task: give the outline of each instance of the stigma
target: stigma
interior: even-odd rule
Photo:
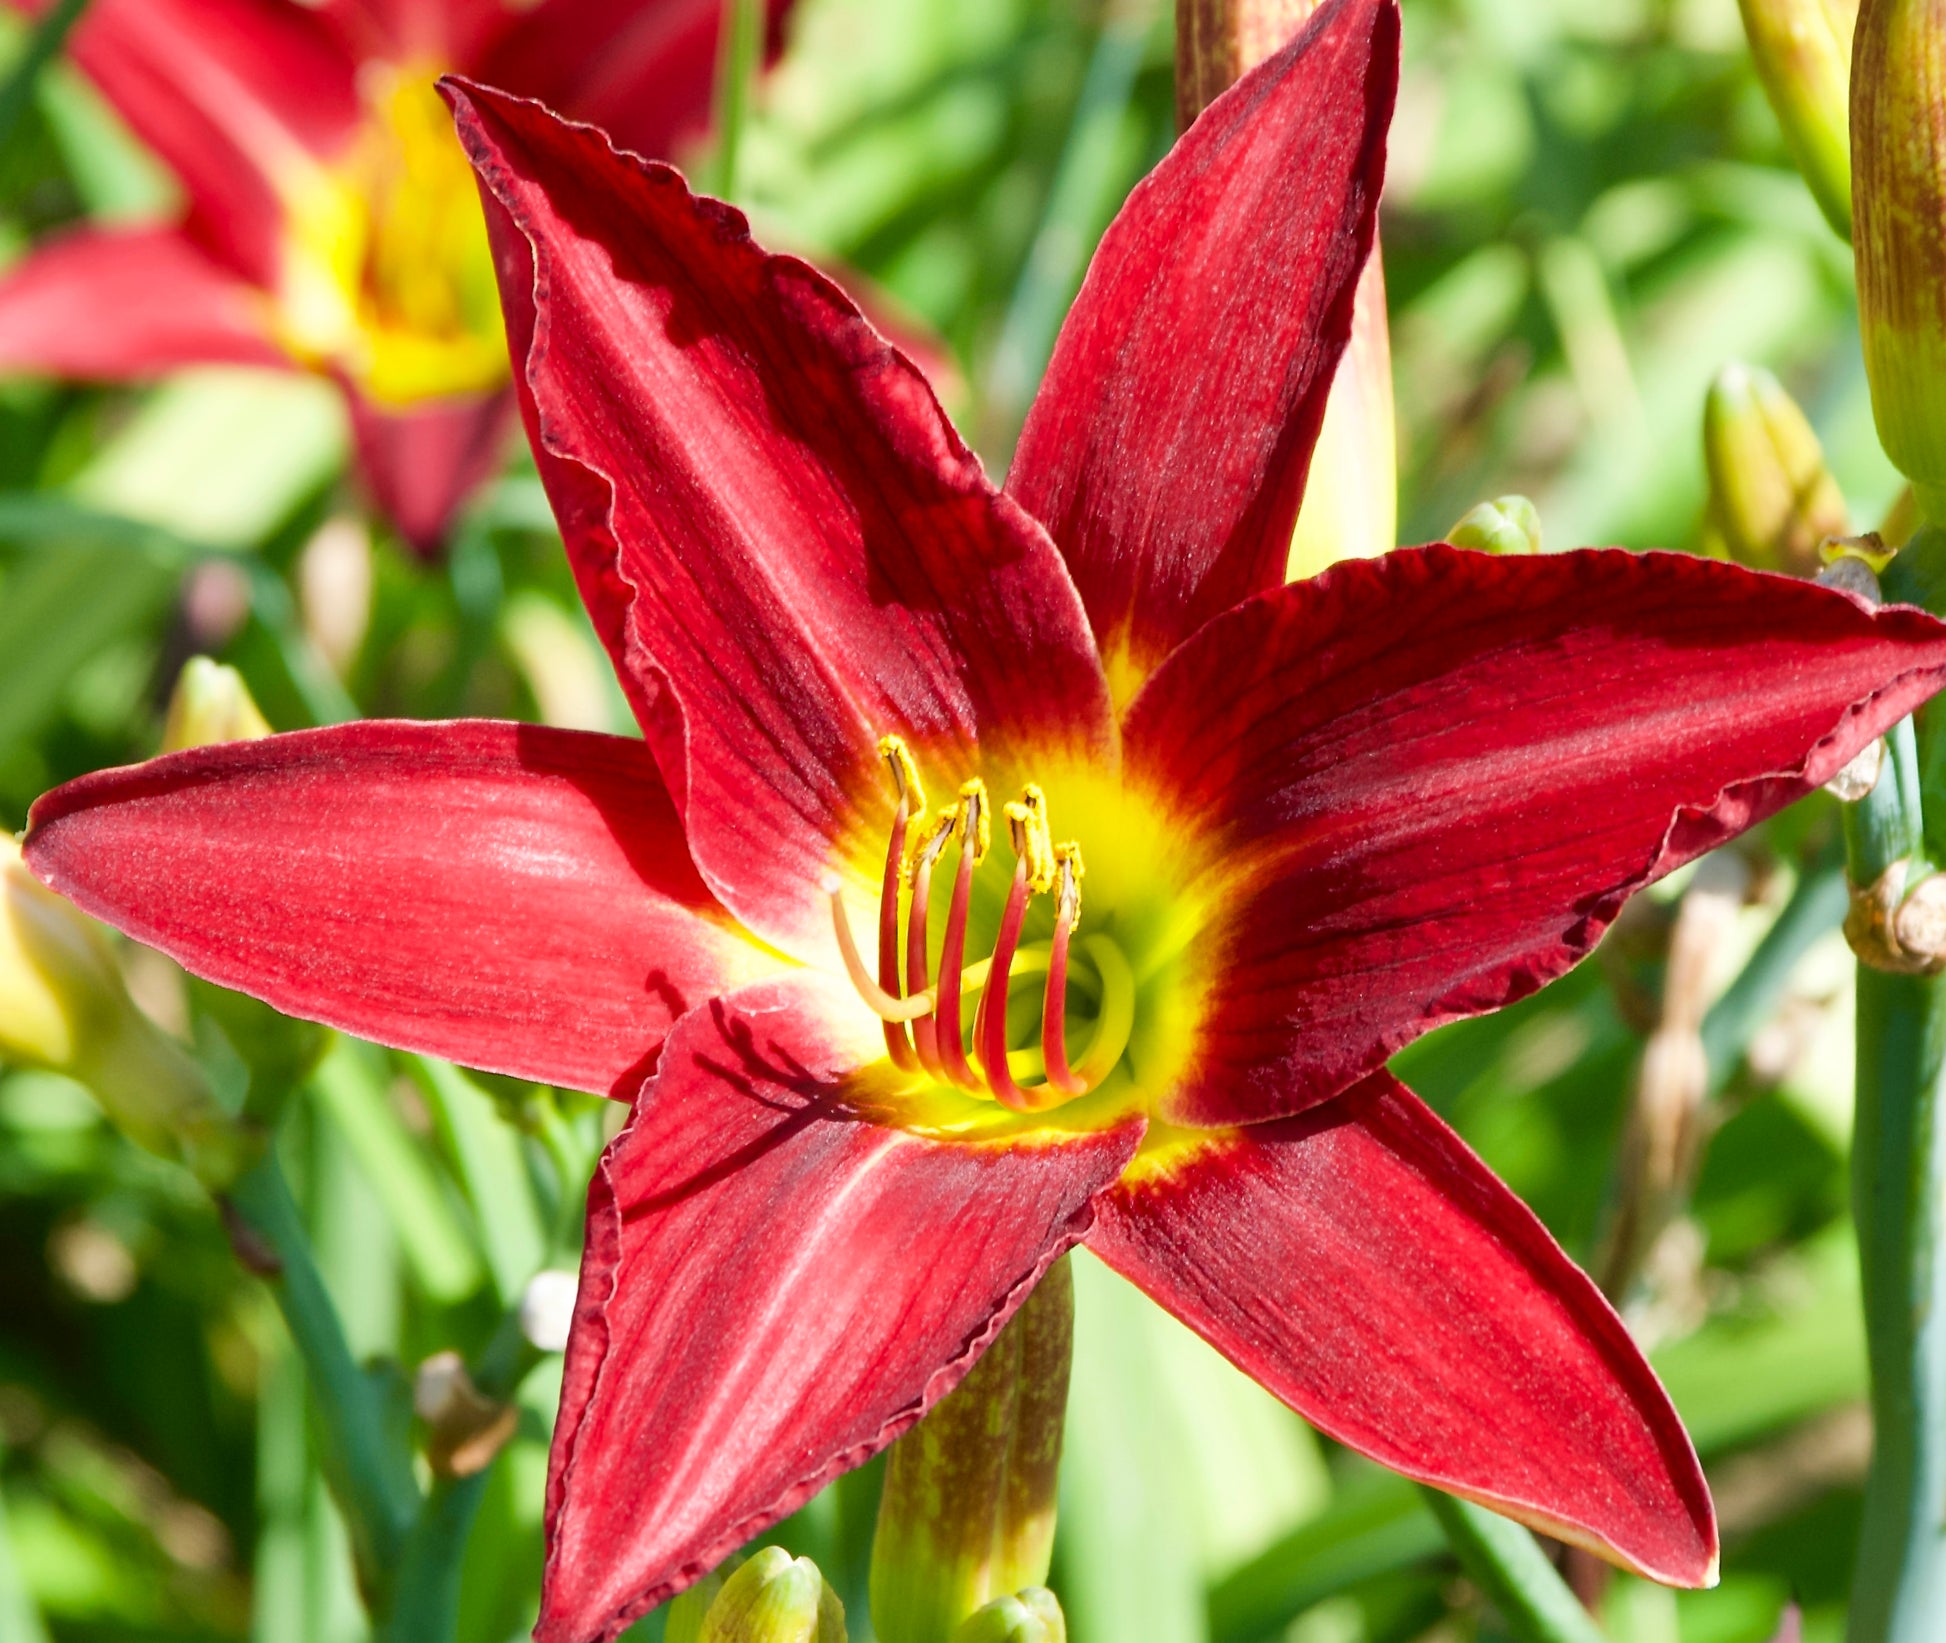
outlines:
[[[1127,1048],[1135,1016],[1133,972],[1114,941],[1104,935],[1074,939],[1081,913],[1084,864],[1079,841],[1054,843],[1044,791],[1031,782],[1000,808],[1014,869],[988,955],[968,964],[967,949],[975,874],[993,847],[993,814],[987,787],[978,777],[962,783],[952,803],[930,812],[916,762],[903,738],[888,735],[878,745],[896,794],[880,888],[877,969],[867,966],[851,928],[839,879],[827,873],[821,886],[829,897],[837,946],[855,991],[882,1021],[888,1056],[896,1065],[1019,1111],[1040,1111],[1089,1093],[1113,1072]],[[1066,996],[1077,945],[1091,968],[1099,1007],[1087,1048],[1071,1060]],[[1016,982],[1031,991],[1039,977],[1038,1040],[1009,1048],[1010,1000]],[[1052,899],[1052,940],[1022,944],[1030,910],[1037,895]],[[933,925],[943,899],[945,920],[936,975],[931,967]],[[939,877],[951,855],[950,890]],[[968,995],[977,995],[968,1027]],[[1031,1080],[1036,1059],[1042,1078]]]

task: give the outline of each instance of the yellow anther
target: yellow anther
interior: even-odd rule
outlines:
[[[1085,864],[1078,841],[1068,841],[1054,847],[1053,853],[1059,876],[1058,915],[1065,920],[1071,930],[1078,924],[1081,902],[1080,880],[1085,876]]]
[[[922,815],[926,808],[926,798],[915,760],[903,738],[895,734],[888,734],[878,739],[877,750],[888,766],[900,798],[906,802],[909,816]]]
[[[1015,852],[1026,863],[1029,888],[1037,893],[1048,893],[1055,883],[1055,864],[1044,794],[1038,785],[1030,783],[1024,787],[1021,800],[1009,802],[1004,808]]]
[[[922,817],[909,836],[906,859],[902,867],[903,876],[909,882],[919,865],[930,868],[942,855],[958,824],[959,816],[957,808],[944,809],[929,817]]]
[[[976,777],[961,785],[960,793],[963,816],[963,848],[969,844],[975,866],[983,861],[991,846],[990,806],[984,782]]]

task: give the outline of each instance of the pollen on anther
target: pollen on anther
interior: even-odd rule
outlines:
[[[900,799],[905,802],[909,814],[915,816],[923,814],[926,808],[926,797],[915,759],[903,738],[895,733],[879,737],[877,750],[888,766]]]

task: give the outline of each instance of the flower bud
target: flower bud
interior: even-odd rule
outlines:
[[[246,1139],[215,1101],[201,1072],[185,1052],[135,1007],[106,936],[84,914],[33,878],[13,837],[0,832],[0,1058],[65,1074],[90,1088],[113,1123],[146,1150],[187,1163],[214,1191],[227,1186],[249,1159]]]
[[[1938,97],[1942,74],[1946,74],[1946,0],[1867,0],[1858,16],[1851,103],[1855,253],[1863,350],[1880,441],[1890,459],[1913,483],[1921,515],[1938,522],[1946,505],[1946,102]]]
[[[270,735],[272,730],[254,701],[241,675],[234,668],[197,655],[184,663],[169,701],[161,748],[164,753],[220,743],[258,739]]]
[[[1710,486],[1710,520],[1733,559],[1753,567],[1813,577],[1820,567],[1820,546],[1826,538],[1844,535],[1847,528],[1846,502],[1825,464],[1821,444],[1801,410],[1770,371],[1733,363],[1720,373],[1707,394],[1704,421],[1704,451]]]
[[[1514,493],[1480,504],[1466,514],[1449,529],[1445,540],[1458,547],[1502,555],[1529,555],[1541,552],[1541,527],[1537,509],[1528,498]]]
[[[1849,83],[1858,0],[1739,0],[1756,69],[1802,176],[1837,234],[1849,240],[1852,230],[1851,154],[1849,140]]]
[[[793,1559],[781,1546],[764,1548],[722,1582],[695,1635],[698,1643],[846,1643],[847,1632],[841,1603],[809,1558]],[[676,1617],[672,1611],[667,1639],[674,1640]]]
[[[1015,1595],[999,1598],[978,1610],[964,1622],[953,1636],[952,1643],[1066,1643],[1066,1623],[1053,1593],[1044,1588],[1029,1588]]]
[[[1052,1552],[1058,1468],[1072,1351],[1073,1292],[1071,1271],[1065,1258],[1055,1264],[964,1381],[890,1451],[873,1552],[870,1585],[873,1622],[881,1643],[949,1643],[966,1617],[996,1599],[1045,1582]]]

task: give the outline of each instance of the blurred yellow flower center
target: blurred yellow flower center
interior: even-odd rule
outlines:
[[[509,373],[492,260],[473,176],[429,70],[373,65],[362,83],[369,118],[340,160],[296,179],[287,191],[289,226],[275,315],[279,337],[295,356],[316,368],[341,370],[372,400],[393,406],[496,387]]]

